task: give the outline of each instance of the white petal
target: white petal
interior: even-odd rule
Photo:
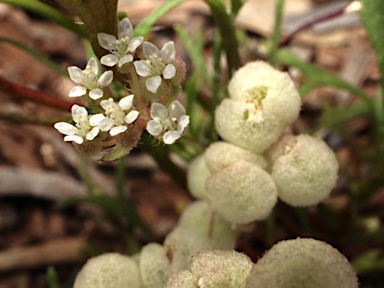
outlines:
[[[161,77],[159,76],[155,76],[150,78],[146,81],[146,86],[149,91],[153,93],[156,93],[158,89],[161,84]]]
[[[76,135],[78,131],[78,129],[74,126],[68,123],[64,122],[59,122],[55,124],[54,123],[54,128],[58,130],[61,133],[65,135]]]
[[[156,55],[160,57],[160,52],[158,48],[153,44],[147,41],[145,41],[143,45],[143,51],[144,55],[148,60],[149,56],[151,56]]]
[[[112,99],[110,100],[103,100],[100,102],[100,106],[105,110],[112,109],[114,105],[114,101]]]
[[[75,66],[71,66],[69,67],[68,68],[68,72],[71,80],[76,83],[81,83],[81,82],[84,77],[83,71],[79,68]]]
[[[121,67],[125,64],[133,61],[133,56],[130,54],[128,54],[119,59],[118,64],[119,67]]]
[[[99,127],[94,127],[93,129],[86,134],[86,139],[88,140],[92,140],[98,135],[100,130]]]
[[[116,38],[115,36],[109,34],[103,33],[98,33],[97,35],[98,41],[100,45],[100,46],[109,51],[110,51],[113,46],[114,47],[115,46]],[[107,44],[112,44],[112,47],[110,45]]]
[[[92,90],[91,90],[89,94],[89,97],[94,100],[96,100],[102,97],[103,95],[103,91],[101,89],[97,88]]]
[[[188,115],[184,115],[182,116],[178,119],[177,131],[178,130],[181,134],[189,124],[190,120]]]
[[[105,118],[106,118],[103,114],[99,113],[100,114],[95,114],[91,116],[90,116],[89,120],[89,124],[92,126],[98,126],[101,121]]]
[[[119,126],[113,127],[109,132],[109,133],[111,136],[115,136],[127,130],[127,126],[121,125]]]
[[[64,137],[64,141],[69,142],[74,142],[78,144],[82,144],[84,141],[82,137],[76,135],[72,135],[70,136],[66,136]]]
[[[151,70],[151,66],[144,60],[139,60],[141,61],[135,61],[134,64],[136,71],[137,74],[143,77],[146,77],[150,75]]]
[[[71,108],[71,114],[74,119],[76,116],[80,116],[87,117],[88,115],[88,114],[87,110],[83,107],[80,106],[76,104],[74,104]]]
[[[120,39],[127,36],[130,38],[133,36],[133,28],[131,23],[128,18],[123,18],[118,24],[118,38]]]
[[[112,67],[118,63],[119,59],[116,55],[112,54],[106,54],[108,55],[104,55],[100,60],[101,64],[106,65],[104,66]]]
[[[90,66],[95,75],[99,74],[98,73],[98,64],[95,58],[93,57],[88,61],[87,66]]]
[[[169,114],[167,108],[161,104],[159,103],[152,103],[150,113],[151,118],[157,120],[163,120],[167,118]]]
[[[119,101],[119,106],[124,110],[128,110],[132,108],[134,95],[132,94],[123,98]]]
[[[167,131],[163,136],[163,142],[166,144],[172,144],[181,137],[181,133],[178,131]]]
[[[109,131],[114,125],[113,120],[107,117],[106,117],[98,124],[98,128],[99,127],[101,131]]]
[[[175,57],[175,46],[173,41],[170,41],[166,43],[161,50],[161,57],[163,62],[167,64],[172,63]]]
[[[142,43],[144,38],[142,37],[144,36],[137,36],[139,37],[135,37],[128,42],[129,51],[131,52],[135,52],[135,51]]]
[[[105,87],[107,86],[112,82],[113,78],[113,72],[111,71],[107,71],[103,73],[100,77],[98,81],[99,85]]]
[[[166,79],[172,79],[176,74],[176,69],[174,65],[172,64],[167,64],[162,73],[163,74],[163,78]]]
[[[160,122],[156,120],[152,120],[150,121],[149,121],[146,127],[146,129],[150,135],[157,136],[161,134],[163,130],[163,128]]]
[[[130,111],[124,118],[124,121],[128,124],[133,123],[137,118],[139,114],[139,112],[135,110]]]
[[[176,119],[184,115],[185,115],[186,112],[184,107],[182,105],[178,100],[174,100],[176,101],[171,102],[168,108],[170,114],[170,118],[176,118]]]
[[[69,95],[69,97],[79,97],[85,95],[87,91],[87,88],[86,88],[82,86],[75,86],[70,90]]]

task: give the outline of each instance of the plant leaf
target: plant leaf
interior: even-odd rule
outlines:
[[[74,22],[74,20],[68,17],[56,9],[48,5],[36,0],[0,0],[1,3],[9,4],[15,6],[19,7],[39,15],[47,19],[53,20],[62,26],[74,32],[81,37],[87,38],[87,34],[83,28]]]
[[[78,15],[84,24],[84,28],[85,28],[89,35],[89,39],[92,45],[94,51],[98,58],[100,58],[107,53],[98,43],[97,34],[102,32],[108,34],[117,36],[117,0],[60,0],[62,3],[67,5],[72,11]]]
[[[295,55],[287,49],[281,49],[276,53],[277,60],[286,65],[298,68],[307,78],[302,86],[299,90],[302,95],[306,95],[314,89],[318,87],[324,86],[328,86],[337,88],[348,91],[355,95],[359,97],[370,105],[372,104],[371,100],[365,92],[342,79],[336,75],[312,64],[301,60]]]
[[[151,13],[151,14],[144,19],[135,27],[134,34],[136,36],[147,36],[150,32],[152,28],[153,25],[164,15],[169,11],[186,1],[187,0],[168,0]]]
[[[0,35],[0,41],[8,43],[28,53],[33,56],[42,63],[46,65],[54,70],[67,77],[68,77],[68,75],[67,71],[62,68],[54,62],[49,59],[48,58],[37,51],[29,47],[22,43],[7,37],[1,37]]]
[[[379,66],[381,74],[381,85],[384,90],[384,39],[383,35],[384,27],[384,0],[363,0],[362,2],[361,19],[367,30],[372,43],[375,50],[377,54]]]

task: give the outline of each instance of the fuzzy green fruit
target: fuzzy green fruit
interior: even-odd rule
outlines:
[[[282,241],[273,246],[253,267],[250,275],[248,276],[246,288],[263,288],[267,287],[280,288],[295,288],[299,287],[306,288],[358,288],[358,283],[356,274],[349,262],[341,253],[328,244],[314,239],[297,239],[293,240]]]
[[[153,288],[164,287],[170,274],[170,263],[166,253],[168,252],[162,245],[155,243],[151,243],[144,246],[140,252],[139,261],[139,266],[141,274],[142,288]]]
[[[193,196],[198,199],[206,199],[206,191],[205,186],[206,180],[211,173],[208,169],[203,155],[200,155],[193,159],[189,165],[187,173],[187,183],[188,189]]]
[[[140,272],[136,262],[129,257],[115,253],[106,253],[88,260],[77,276],[74,284],[74,288],[124,288],[128,287],[133,288],[141,288]]]
[[[207,193],[208,199],[212,207],[221,217],[233,224],[246,224],[258,220],[265,219],[271,212],[277,200],[277,188],[271,176],[265,171],[256,165],[243,161],[238,161],[219,172],[210,176],[207,181]]]
[[[280,157],[275,155],[271,174],[278,188],[278,195],[281,200],[292,206],[306,206],[315,205],[322,201],[329,195],[337,180],[339,166],[336,158],[332,150],[327,146],[325,142],[308,135],[301,135],[294,137],[289,137],[283,140],[285,148],[276,146],[281,153]]]
[[[293,82],[288,74],[275,69],[267,63],[262,61],[256,61],[254,62],[250,62],[236,71],[229,83],[228,90],[231,98],[235,100],[240,100],[255,101],[261,106],[263,111],[267,114],[271,113],[275,114],[279,114],[279,119],[288,125],[297,119],[300,110],[301,102],[300,96]]]
[[[200,233],[206,237],[210,238],[216,245],[217,248],[226,249],[233,249],[235,245],[238,232],[233,229],[231,224],[223,219],[216,213],[209,206],[208,202],[204,201],[196,201],[188,206],[183,212],[179,220],[178,226]]]
[[[198,287],[211,288],[215,288],[219,287],[224,288],[241,288],[245,287],[246,279],[252,269],[253,263],[246,255],[232,250],[207,250],[198,253],[192,257],[191,271],[198,284]]]
[[[212,143],[206,150],[204,154],[206,165],[211,173],[215,173],[220,171],[232,164],[240,160],[252,163],[258,166],[263,169],[265,169],[267,165],[264,157],[256,154],[227,142],[220,141]]]

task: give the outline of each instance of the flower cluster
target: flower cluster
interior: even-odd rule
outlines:
[[[108,67],[116,66],[117,70],[122,74],[131,74],[122,80],[128,83],[127,89],[135,93],[116,100],[115,94],[108,87],[112,82],[114,73],[110,70],[106,71],[99,77],[99,63],[94,57],[89,60],[84,71],[74,65],[68,68],[69,76],[77,85],[70,90],[69,97],[81,97],[90,104],[85,108],[76,104],[72,108],[73,125],[62,121],[53,126],[61,133],[65,135],[64,140],[81,145],[88,141],[92,142],[98,139],[102,141],[108,137],[112,137],[117,144],[126,147],[134,147],[145,127],[148,133],[166,144],[172,144],[181,137],[189,123],[189,116],[185,115],[185,110],[179,101],[175,100],[176,95],[159,89],[163,82],[173,79],[178,73],[177,67],[178,63],[175,59],[175,44],[171,41],[165,44],[160,50],[150,42],[143,42],[143,36],[133,37],[134,33],[132,25],[126,17],[118,23],[118,33],[117,38],[113,35],[99,32],[97,36],[99,46],[110,52],[100,58],[100,63]],[[120,138],[113,137],[127,133],[129,139],[133,138],[136,143],[128,143]],[[175,85],[180,86],[179,82],[175,81],[170,84]],[[142,45],[142,52],[136,50]],[[137,81],[139,77],[143,77],[143,81]],[[162,104],[170,103],[167,108]],[[155,97],[158,93],[165,94]],[[181,89],[174,89],[171,91],[178,91]],[[156,102],[161,98],[161,103]]]
[[[182,133],[189,123],[189,116],[185,115],[185,110],[179,101],[175,100],[169,105],[168,109],[161,104],[157,103],[153,103],[151,107],[150,115],[153,120],[149,121],[146,128],[149,134],[161,139],[162,138],[165,144],[172,144],[181,137]]]

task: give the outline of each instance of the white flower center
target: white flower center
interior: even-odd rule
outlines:
[[[126,37],[124,37],[115,41],[115,43],[108,43],[108,47],[110,47],[109,51],[113,54],[121,58],[128,54],[130,51],[129,43],[130,39],[127,35]]]
[[[148,57],[147,64],[151,66],[151,70],[150,75],[154,76],[159,75],[161,75],[166,66],[163,62],[162,59],[162,58],[155,54],[153,54]]]
[[[90,90],[97,88],[98,88],[99,84],[98,85],[98,80],[97,76],[92,69],[93,68],[89,65],[87,65],[85,70],[83,72],[84,77],[83,78],[81,82],[81,85],[89,89]]]

